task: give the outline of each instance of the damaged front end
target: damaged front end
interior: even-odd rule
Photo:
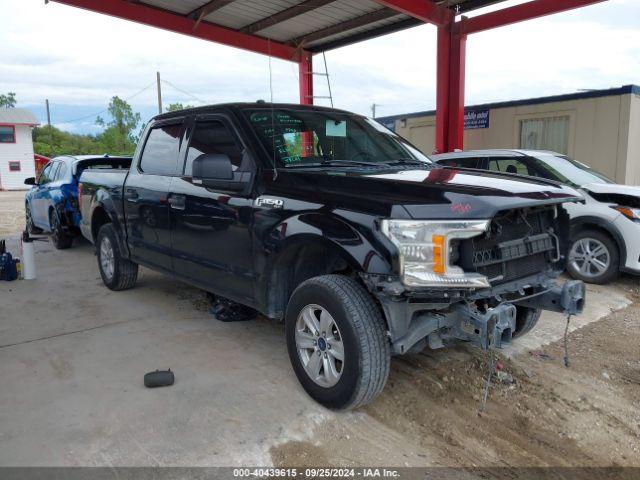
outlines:
[[[399,228],[389,234],[399,247],[402,267],[400,276],[362,275],[364,282],[379,301],[386,316],[393,353],[404,354],[421,350],[425,347],[441,348],[452,341],[467,341],[483,349],[501,348],[522,330],[523,313],[540,310],[549,310],[575,316],[583,310],[586,289],[581,281],[568,281],[560,285],[556,280],[564,268],[567,231],[561,225],[568,225],[565,210],[554,206],[502,212],[483,226],[477,221],[455,226],[458,230],[441,228],[428,223],[421,233],[414,222],[403,230]],[[431,270],[421,275],[407,266],[421,255]],[[447,277],[445,285],[438,285],[436,275]],[[407,280],[407,271],[414,277]],[[433,260],[428,262],[431,253]]]

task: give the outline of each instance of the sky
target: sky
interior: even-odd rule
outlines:
[[[16,92],[19,107],[30,108],[42,122],[46,122],[45,99],[50,99],[52,123],[62,129],[76,133],[99,133],[100,127],[95,124],[97,113],[103,116],[110,98],[115,95],[128,100],[144,121],[157,114],[156,71],[161,73],[164,104],[179,102],[192,105],[270,99],[270,63],[274,101],[298,102],[297,64],[204,41],[42,0],[0,0],[0,93]],[[609,0],[599,4],[469,36],[467,47],[466,105],[576,92],[582,89],[608,88],[640,83],[640,0]],[[335,107],[370,115],[372,103],[378,104],[376,114],[382,116],[434,109],[435,104],[436,76],[436,28],[425,25],[332,51],[326,53]],[[327,95],[326,78],[318,76],[315,81],[315,95]],[[502,4],[479,11],[476,15],[524,1],[508,0]],[[322,57],[315,56],[315,71],[324,71]],[[327,100],[318,99],[317,104],[327,104]]]

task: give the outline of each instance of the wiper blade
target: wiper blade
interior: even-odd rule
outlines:
[[[322,160],[321,165],[326,165],[330,166],[337,165],[352,165],[359,166],[357,165],[372,166],[376,166],[376,167],[382,164],[378,162],[370,162],[355,160],[343,160],[339,159],[327,160]]]

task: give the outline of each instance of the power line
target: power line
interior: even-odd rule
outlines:
[[[161,82],[166,84],[170,86],[176,90],[182,93],[203,104],[205,104],[210,103],[205,101],[193,94],[185,90],[178,87],[174,84],[168,80],[162,79]]]
[[[74,123],[88,118],[95,117],[107,112],[109,108],[106,108],[96,113],[87,115],[74,119],[68,120],[64,120],[64,123]],[[126,101],[128,101],[136,97],[156,84],[156,80],[132,95],[123,99]]]

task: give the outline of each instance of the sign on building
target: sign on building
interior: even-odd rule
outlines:
[[[490,110],[486,109],[487,110],[481,110],[469,111],[465,112],[464,121],[464,130],[479,129],[484,129],[489,128],[490,124],[489,117],[490,119]]]

